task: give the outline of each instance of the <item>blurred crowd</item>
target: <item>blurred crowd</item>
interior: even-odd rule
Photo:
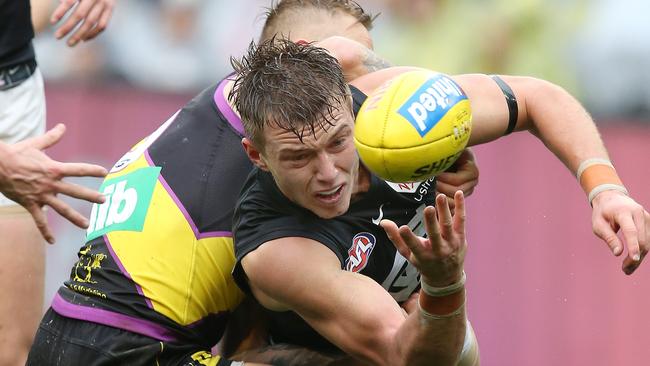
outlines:
[[[543,78],[561,85],[579,97],[598,119],[650,120],[650,20],[650,1],[640,0],[358,0],[371,13],[378,14],[373,32],[376,51],[396,65],[417,65],[452,74],[479,72],[529,75]],[[109,83],[125,83],[155,92],[192,94],[230,72],[229,57],[241,55],[249,43],[258,36],[265,8],[272,0],[211,1],[207,0],[119,0],[110,26],[97,41],[68,49],[55,44],[51,29],[45,28],[36,38],[38,61],[47,80],[92,84]]]

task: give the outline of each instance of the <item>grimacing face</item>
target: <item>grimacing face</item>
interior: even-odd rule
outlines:
[[[261,167],[271,172],[277,185],[283,194],[293,202],[311,211],[318,216],[325,219],[339,216],[348,210],[352,194],[356,191],[359,168],[359,160],[353,140],[354,118],[350,105],[345,105],[334,112],[332,125],[325,124],[325,128],[317,127],[315,133],[305,133],[302,141],[292,132],[276,127],[267,127],[263,132],[265,144],[264,149],[260,153]]]

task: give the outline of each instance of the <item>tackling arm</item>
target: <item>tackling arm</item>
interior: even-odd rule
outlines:
[[[578,178],[593,207],[592,216],[592,227],[595,234],[605,241],[614,255],[619,256],[623,251],[623,244],[616,234],[620,228],[629,253],[623,262],[623,271],[627,274],[634,272],[649,249],[650,215],[643,207],[629,197],[609,160],[608,154],[597,129],[591,117],[578,101],[562,88],[549,82],[529,77],[503,76],[503,80],[512,90],[517,100],[518,114],[515,131],[527,130],[539,138]],[[453,77],[465,91],[472,102],[473,116],[473,130],[469,145],[483,143],[501,137],[508,123],[510,114],[501,89],[488,75],[457,75]]]
[[[515,127],[516,131],[527,130],[539,138],[568,168],[573,174],[578,173],[580,183],[588,196],[593,207],[592,216],[592,228],[595,234],[606,242],[613,254],[617,256],[623,254],[623,244],[616,234],[621,230],[629,253],[623,262],[622,269],[627,274],[633,274],[650,248],[650,214],[640,205],[629,197],[609,160],[608,155],[594,122],[578,101],[562,88],[549,82],[529,77],[501,76],[511,89],[517,100],[518,116]],[[503,136],[509,123],[510,114],[503,92],[491,77],[481,74],[467,74],[452,77],[466,92],[472,104],[473,124],[469,144],[474,145],[491,141]],[[394,67],[359,77],[351,83],[366,93],[370,93],[388,80],[402,73],[418,69],[413,67]]]

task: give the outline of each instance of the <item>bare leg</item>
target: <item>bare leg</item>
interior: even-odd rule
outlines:
[[[3,298],[0,302],[0,366],[24,365],[34,336],[42,314],[43,306],[44,271],[44,242],[31,217],[21,206],[0,206],[0,290]]]

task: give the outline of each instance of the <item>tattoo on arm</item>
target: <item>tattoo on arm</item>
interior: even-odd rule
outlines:
[[[388,68],[392,66],[388,61],[382,58],[373,51],[371,50],[367,50],[364,58],[363,63],[369,73],[380,70]]]

